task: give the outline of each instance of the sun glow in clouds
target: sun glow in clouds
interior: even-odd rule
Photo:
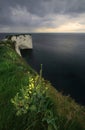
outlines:
[[[36,31],[43,32],[85,32],[85,24],[80,24],[83,23],[84,23],[85,17],[84,19],[85,13],[81,18],[80,16],[76,18],[71,18],[67,16],[62,16],[64,15],[60,16],[62,15],[56,16],[55,15],[54,27],[50,27],[46,28],[48,27],[43,27],[36,29]]]
[[[13,2],[17,4],[13,5],[12,6],[11,0],[8,7],[7,5],[4,9],[4,11],[2,10],[1,9],[0,20],[0,32],[85,32],[85,11],[83,7],[84,3],[80,2],[75,3],[77,2],[74,0],[73,0],[74,2],[63,0],[63,2],[59,0],[50,1],[46,0],[48,1],[41,0],[43,1],[38,1],[37,5],[35,2],[35,5],[32,3],[28,0],[30,2],[24,2],[21,0],[21,3],[17,3],[16,0]],[[78,6],[74,6],[74,4],[78,4]],[[80,6],[81,8],[83,10],[80,10]],[[5,9],[6,7],[7,9],[6,11]]]
[[[29,12],[28,11],[24,6],[23,9],[19,6],[15,7],[17,8],[11,8],[12,15],[11,16],[12,21],[15,23],[17,22],[18,28],[20,25],[22,29],[23,27],[22,31],[24,30],[28,31],[31,30],[29,31],[40,32],[79,32],[83,31],[81,32],[85,31],[85,25],[80,23],[84,23],[85,18],[85,14],[79,15],[75,17],[71,17],[67,15],[63,15],[49,14],[48,16],[40,17],[36,15],[32,14]]]

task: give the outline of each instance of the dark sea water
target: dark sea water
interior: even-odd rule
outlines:
[[[38,72],[40,71],[40,65],[43,64],[43,77],[51,82],[54,87],[58,90],[62,92],[66,95],[70,95],[72,97],[79,103],[85,105],[85,34],[49,34],[45,33],[47,34],[32,34],[33,42],[33,50],[21,50],[22,55],[29,64]]]

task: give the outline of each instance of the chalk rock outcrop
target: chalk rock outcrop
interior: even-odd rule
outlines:
[[[11,39],[14,43],[15,41],[15,49],[17,53],[21,56],[20,49],[32,49],[33,48],[32,41],[32,36],[30,35],[25,35],[19,34],[21,35],[14,35],[10,37],[10,41]]]

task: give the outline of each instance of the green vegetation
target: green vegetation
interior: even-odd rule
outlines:
[[[17,94],[13,100],[12,98],[12,102],[16,108],[17,112],[17,115],[28,114],[28,121],[26,130],[32,129],[31,130],[37,129],[36,130],[38,129],[41,130],[46,130],[50,128],[56,130],[57,130],[58,127],[56,123],[56,117],[54,115],[53,108],[53,104],[51,100],[47,94],[48,87],[46,85],[44,81],[41,77],[41,74],[39,77],[38,75],[33,78],[31,75],[29,78],[29,85],[21,89],[20,93],[17,93]]]
[[[15,52],[13,43],[9,41],[5,41],[7,42],[0,42],[0,130],[85,130],[85,107],[79,105],[72,99],[68,96],[64,96],[56,90],[52,86],[48,81],[45,81],[42,77],[42,68],[39,75]]]

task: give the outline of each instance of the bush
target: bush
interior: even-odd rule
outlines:
[[[20,116],[24,114],[27,114],[28,116],[26,127],[26,130],[31,130],[29,129],[33,130],[37,129],[37,130],[41,129],[39,130],[48,130],[52,129],[53,130],[57,130],[58,128],[58,126],[56,124],[56,119],[53,112],[53,104],[51,100],[47,95],[47,92],[48,88],[45,83],[45,82],[42,78],[42,69],[40,72],[40,76],[37,75],[36,77],[32,77],[30,74],[29,79],[29,85],[25,87],[20,90],[20,93],[17,93],[15,97],[11,100],[14,105],[16,109],[16,112],[17,116]]]

